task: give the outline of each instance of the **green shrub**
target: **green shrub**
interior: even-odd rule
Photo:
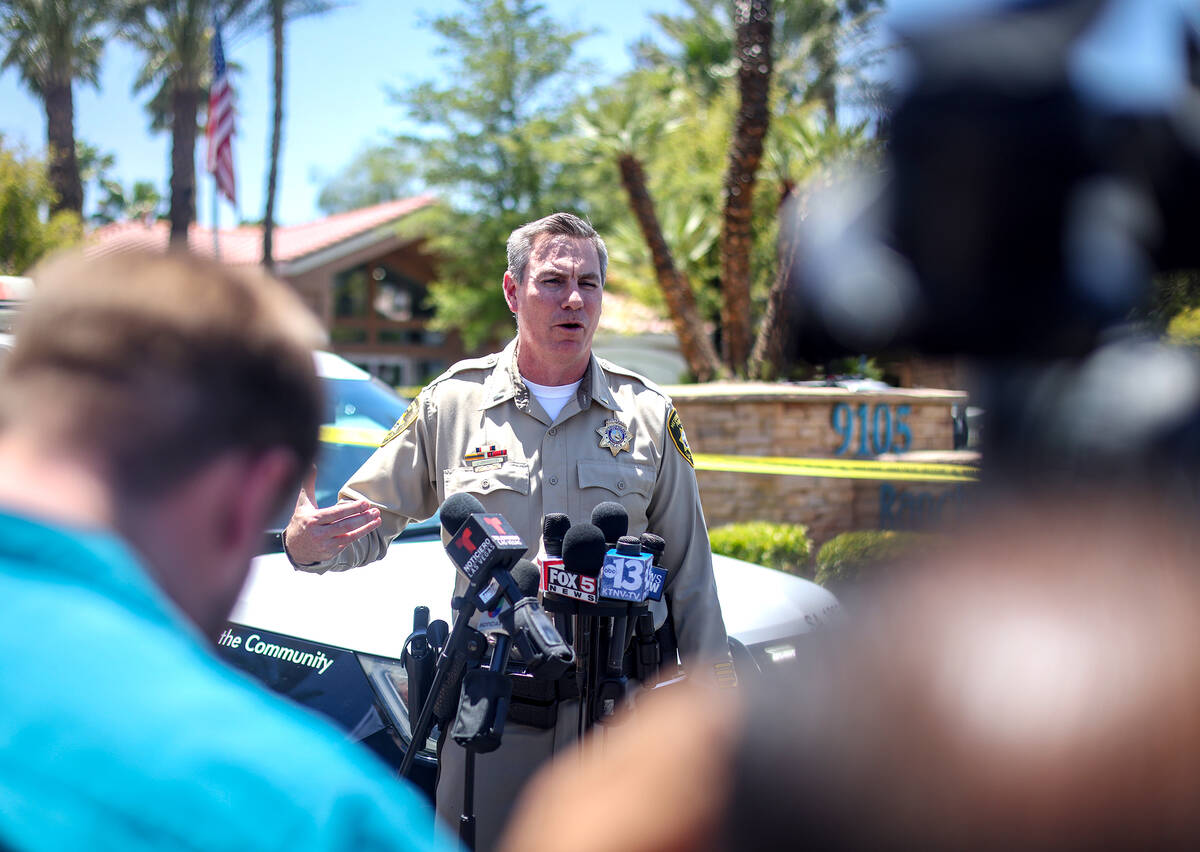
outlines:
[[[745,561],[763,565],[792,574],[804,576],[812,545],[804,525],[763,522],[746,522],[722,526],[709,530],[709,536],[713,552]]]
[[[894,561],[911,555],[929,544],[930,534],[884,530],[872,530],[842,533],[829,540],[820,548],[816,558],[815,581],[837,593],[845,591],[887,570]]]
[[[1182,311],[1171,319],[1167,328],[1167,336],[1171,343],[1194,346],[1200,345],[1200,308],[1189,308]]]

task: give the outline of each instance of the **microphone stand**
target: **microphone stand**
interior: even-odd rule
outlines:
[[[475,849],[476,831],[476,818],[474,806],[475,775],[476,759],[479,750],[473,739],[461,744],[465,750],[463,808],[460,817],[460,840],[469,851]],[[496,641],[488,671],[503,675],[512,646],[512,638],[505,632],[494,633]],[[488,695],[486,700],[495,702],[495,714],[485,714],[485,718],[493,719],[492,727],[500,733],[506,720],[509,700],[500,696]]]
[[[576,663],[580,695],[578,734],[580,738],[597,723],[602,723],[610,716],[626,693],[627,680],[622,674],[619,663],[615,672],[608,667],[610,644],[601,628],[600,618],[626,619],[635,618],[646,610],[645,604],[631,604],[617,601],[593,604],[559,596],[543,597],[542,608],[548,612],[574,616],[578,626],[576,631],[577,647]],[[623,659],[624,634],[611,640],[621,646]]]
[[[455,658],[462,651],[470,620],[476,612],[475,597],[469,592],[464,597],[455,599],[457,613],[451,633],[444,646],[437,662],[434,677],[430,685],[418,718],[412,727],[412,735],[409,747],[404,754],[399,770],[400,777],[407,779],[418,751],[427,739],[432,726],[434,708],[443,684]]]

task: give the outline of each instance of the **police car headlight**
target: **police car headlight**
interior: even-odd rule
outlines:
[[[409,691],[408,676],[404,665],[395,659],[377,657],[360,653],[355,655],[386,710],[389,720],[401,735],[406,746],[412,742],[412,723],[410,718],[408,702]],[[436,738],[430,736],[419,754],[431,757],[436,757]]]
[[[796,649],[793,643],[782,643],[768,646],[763,649],[767,657],[771,662],[776,664],[792,660],[796,658]]]

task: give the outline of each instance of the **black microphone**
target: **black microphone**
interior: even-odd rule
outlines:
[[[610,548],[615,548],[620,541],[628,532],[629,520],[627,511],[623,505],[614,501],[606,501],[599,504],[592,510],[591,520],[604,534],[606,545]],[[607,673],[610,677],[619,676],[628,623],[628,616],[618,616],[606,621],[609,648],[606,657]],[[602,597],[606,581],[603,577],[600,584]]]
[[[563,537],[571,525],[569,516],[563,513],[549,513],[543,517],[543,554],[538,556],[538,564],[541,569],[540,584],[541,591],[548,591],[550,583],[550,569],[561,569],[563,565],[562,555],[563,547]],[[571,644],[573,636],[571,621],[565,614],[557,611],[554,615],[554,622],[561,635]]]
[[[575,660],[574,652],[564,640],[536,599],[540,572],[537,566],[527,560],[521,560],[513,570],[512,575],[523,595],[522,599],[498,613],[501,623],[511,638],[529,674],[537,678],[553,680],[561,677]]]
[[[549,513],[543,517],[543,540],[546,557],[561,559],[563,555],[563,539],[571,524],[569,517],[563,513]]]
[[[647,611],[638,616],[635,622],[635,631],[637,650],[634,660],[635,675],[644,685],[656,680],[661,662],[661,650],[655,633],[653,614]],[[665,552],[666,544],[664,537],[645,531],[640,538],[640,544],[642,551],[652,556],[651,576],[647,590],[647,598],[656,601],[661,600],[667,573],[660,565]]]
[[[454,494],[447,498],[440,508],[440,522],[444,530],[452,537],[460,530],[470,515],[486,511],[481,502],[471,494],[463,492]]]
[[[667,572],[661,565],[666,546],[665,539],[658,535],[647,532],[640,536],[640,545],[642,552],[652,555],[652,567],[647,589],[647,599],[657,601],[661,600],[664,589]]]
[[[445,547],[447,554],[469,581],[469,594],[475,598],[477,606],[485,607],[494,599],[496,592],[502,592],[512,603],[520,598],[507,570],[525,554],[527,548],[516,531],[502,515],[480,511],[483,507],[476,498],[468,494],[454,494],[444,502],[442,508],[442,524],[451,537]]]
[[[539,568],[527,559],[518,560],[511,572],[513,582],[521,597],[517,601],[501,605],[499,616],[501,629],[493,633],[495,644],[489,666],[485,669],[473,669],[466,672],[454,724],[450,731],[451,737],[458,743],[479,753],[493,752],[500,745],[512,692],[512,683],[504,673],[513,645],[520,647],[524,633],[538,629],[548,629],[552,643],[565,647],[536,602],[540,573]],[[540,615],[546,625],[533,628],[536,615]],[[537,643],[526,640],[525,645],[533,653]],[[567,648],[568,658],[558,675],[571,663],[570,652]]]
[[[603,533],[595,524],[585,522],[572,526],[565,535],[563,544],[564,566],[560,593],[568,597],[595,603],[606,548]],[[592,647],[595,630],[595,616],[578,615],[574,632],[574,647],[577,666],[577,681],[581,695],[580,707],[581,711],[579,734],[583,733],[585,717],[590,719],[591,683],[596,665]]]
[[[621,504],[614,501],[606,501],[597,505],[593,510],[591,516],[591,523],[598,527],[603,534],[605,543],[610,547],[614,546],[620,537],[625,536],[628,532],[629,519],[627,511]]]
[[[603,562],[605,550],[604,533],[593,524],[587,522],[573,525],[563,537],[563,568],[550,570],[546,590],[548,594],[557,595],[591,603],[597,602],[598,580]]]
[[[430,644],[433,649],[439,652],[445,646],[449,633],[449,627],[446,621],[439,619],[430,623],[427,630],[427,637]]]

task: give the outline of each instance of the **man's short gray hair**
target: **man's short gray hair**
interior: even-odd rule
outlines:
[[[607,248],[603,240],[589,223],[576,215],[565,212],[558,212],[538,220],[528,223],[513,231],[507,242],[507,253],[508,271],[515,280],[522,281],[536,238],[542,235],[563,235],[589,239],[595,247],[599,260],[602,285],[606,279],[608,260]]]

